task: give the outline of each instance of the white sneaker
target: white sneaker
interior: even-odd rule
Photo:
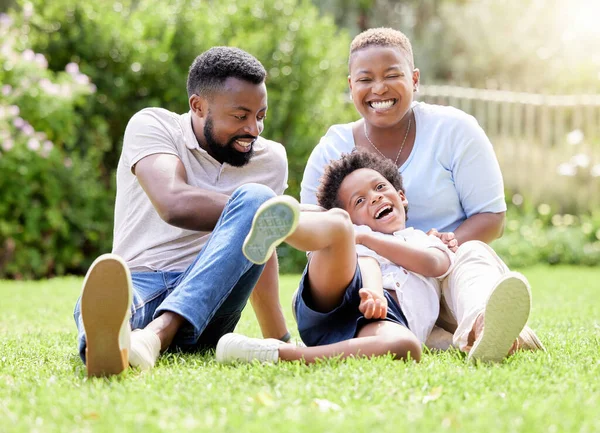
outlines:
[[[161,342],[157,334],[150,330],[146,329],[136,329],[131,334],[131,345],[129,353],[129,364],[133,367],[138,367],[142,370],[148,370],[154,367],[160,353]]]
[[[268,362],[277,363],[279,359],[279,346],[285,343],[276,339],[260,339],[247,337],[239,334],[229,333],[221,337],[217,343],[216,352],[216,361],[223,363],[227,363],[236,361],[245,362],[251,362],[255,360],[262,362]]]
[[[510,272],[500,278],[486,303],[483,328],[482,332],[474,344],[468,355],[468,361],[477,360],[495,362],[500,362],[506,357],[513,344],[526,324],[528,319],[531,307],[531,293],[529,285],[525,277],[518,272]]]
[[[252,226],[243,244],[243,253],[247,259],[256,264],[264,264],[271,256],[276,247],[284,241],[297,228],[300,213],[299,204],[293,197],[283,195],[275,197],[262,204],[258,209],[253,219]]]
[[[87,341],[86,354],[86,364],[89,377],[108,376],[120,373],[128,368],[131,330],[129,322],[133,297],[130,271],[122,258],[113,254],[104,254],[96,259],[90,267],[84,280],[81,301],[81,313]]]

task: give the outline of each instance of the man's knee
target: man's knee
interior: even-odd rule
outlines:
[[[275,192],[267,186],[255,183],[248,183],[237,188],[233,193],[231,197],[232,200],[243,200],[245,204],[253,204],[257,207],[271,198],[276,196]]]

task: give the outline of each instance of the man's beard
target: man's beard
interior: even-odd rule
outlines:
[[[232,166],[241,167],[247,164],[253,156],[253,148],[249,151],[244,153],[236,150],[234,144],[236,140],[249,138],[250,139],[255,139],[258,138],[250,135],[235,136],[229,140],[227,144],[224,145],[220,143],[214,138],[212,117],[209,115],[206,120],[203,132],[208,148],[209,153],[218,161],[221,163],[226,163]]]

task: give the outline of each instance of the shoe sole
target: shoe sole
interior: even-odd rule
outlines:
[[[468,361],[500,362],[506,357],[511,347],[525,326],[528,319],[531,307],[531,292],[527,282],[523,276],[512,271],[501,279],[492,292],[486,304],[484,316],[484,325],[482,333],[468,354]]]
[[[298,204],[293,198],[285,196],[278,196],[266,202],[259,207],[253,219],[251,229],[246,238],[243,245],[243,254],[250,261],[255,264],[263,264],[270,258],[276,247],[292,233],[294,232],[298,224],[300,210]]]
[[[132,302],[131,275],[125,263],[120,257],[110,254],[105,254],[97,259],[91,266],[84,282],[81,300],[81,313],[87,341],[86,354],[86,362],[88,377],[102,377],[119,374],[128,367],[128,349],[119,347],[119,336],[121,328],[127,319],[130,306]]]

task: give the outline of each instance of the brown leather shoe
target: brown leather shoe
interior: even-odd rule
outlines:
[[[518,349],[523,350],[528,350],[532,351],[539,350],[546,352],[546,349],[540,340],[535,333],[529,326],[525,326],[519,335],[517,340],[518,344]]]

